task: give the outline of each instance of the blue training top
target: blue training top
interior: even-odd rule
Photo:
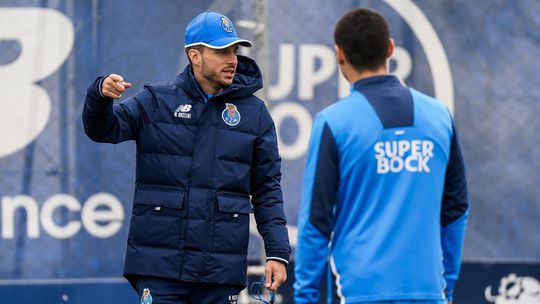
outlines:
[[[463,157],[451,115],[442,103],[417,91],[403,86],[395,76],[386,75],[367,78],[354,83],[351,94],[319,113],[315,118],[304,177],[298,224],[299,234],[295,262],[295,303],[317,303],[321,279],[328,265],[330,284],[329,301],[338,299],[339,303],[357,303],[369,301],[404,300],[436,300],[451,299],[461,260],[461,251],[469,206]]]

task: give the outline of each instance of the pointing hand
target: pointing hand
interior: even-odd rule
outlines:
[[[101,90],[102,96],[109,97],[114,99],[118,99],[122,97],[122,93],[127,89],[131,88],[131,83],[125,82],[122,76],[115,74],[111,74],[107,77],[106,77],[102,83]]]

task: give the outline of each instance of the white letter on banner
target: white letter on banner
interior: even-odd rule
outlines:
[[[338,98],[343,98],[349,95],[350,93],[351,85],[345,78],[339,69],[338,67]]]
[[[277,66],[278,70],[278,82],[274,85],[270,85],[268,91],[269,99],[274,101],[282,99],[286,97],[290,94],[292,90],[294,85],[295,67],[295,50],[293,44],[281,44],[279,50],[279,66]]]
[[[39,212],[37,203],[32,197],[25,195],[16,195],[18,196],[11,197],[7,196],[2,198],[1,206],[2,216],[2,239],[14,239],[14,220],[15,212],[18,208],[22,208],[26,211],[27,225],[27,234],[29,238],[39,238]]]
[[[81,210],[81,206],[78,200],[72,196],[65,194],[57,194],[52,196],[43,203],[41,213],[41,221],[43,229],[51,236],[58,239],[64,239],[72,237],[80,230],[81,226],[80,221],[70,220],[66,225],[62,226],[57,225],[54,221],[53,218],[55,210],[61,207],[64,207],[73,212],[77,212]]]
[[[30,7],[32,8],[0,8],[0,20],[4,26],[0,26],[0,40],[14,40],[21,44],[21,55],[14,61],[4,65],[0,65],[0,82],[2,86],[0,93],[0,120],[2,124],[0,131],[0,157],[8,155],[23,148],[37,137],[43,130],[48,121],[51,109],[51,101],[47,92],[34,82],[42,80],[57,70],[64,62],[72,50],[74,38],[74,29],[71,20],[56,10],[45,8]]]
[[[85,203],[82,212],[82,222],[87,231],[92,235],[99,238],[107,238],[116,234],[122,228],[124,217],[124,212],[123,207],[119,200],[114,196],[108,193],[96,193],[89,198]],[[97,210],[101,206],[107,207],[107,210]],[[96,222],[108,222],[102,225],[101,225]]]
[[[280,155],[286,160],[293,160],[299,158],[304,155],[308,148],[312,125],[312,118],[308,110],[298,103],[292,102],[283,102],[271,108],[271,114],[274,120],[277,136]],[[281,128],[283,120],[288,117],[294,119],[298,127],[298,133],[295,142],[290,145],[285,144],[281,138]]]
[[[298,89],[299,98],[305,100],[310,100],[314,98],[314,94],[315,86],[331,78],[336,69],[336,62],[334,52],[330,47],[323,45],[310,44],[306,45],[301,45],[299,54],[300,58],[300,69],[298,77],[299,88]],[[320,59],[320,64],[319,69],[316,70],[317,59]]]
[[[390,73],[394,75],[404,84],[406,79],[409,77],[412,71],[412,57],[406,49],[396,46],[390,60],[394,60],[396,64],[395,68]]]

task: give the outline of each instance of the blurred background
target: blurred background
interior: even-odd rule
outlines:
[[[265,77],[265,87],[259,93],[267,102],[277,127],[283,174],[282,183],[292,245],[295,241],[301,179],[314,114],[348,93],[349,87],[339,75],[333,52],[333,30],[336,22],[346,11],[359,6],[375,9],[388,19],[397,48],[390,62],[390,70],[406,84],[438,98],[453,111],[466,160],[471,202],[470,217],[463,254],[462,275],[456,289],[456,304],[472,303],[540,303],[540,146],[540,102],[540,2],[532,0],[489,1],[441,0],[382,0],[348,1],[298,0],[106,1],[100,0],[14,1],[0,0],[0,293],[4,303],[137,303],[137,296],[121,276],[134,188],[135,146],[133,141],[115,145],[92,143],[82,131],[81,112],[87,87],[98,75],[120,74],[135,87],[125,95],[132,96],[146,83],[173,79],[188,63],[184,51],[184,30],[190,20],[205,9],[217,11],[231,18],[239,35],[253,41],[254,47],[240,51],[257,60]],[[254,231],[250,243],[251,280],[258,279],[257,265],[261,263],[260,241]],[[290,272],[288,283],[280,291],[278,303],[291,303],[293,276]],[[238,304],[249,303],[244,294]]]

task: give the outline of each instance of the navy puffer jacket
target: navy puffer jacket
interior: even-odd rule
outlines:
[[[252,94],[263,86],[261,74],[255,62],[247,57],[238,56],[239,60],[233,85],[205,102],[205,94],[199,89],[189,65],[174,81],[147,85],[134,96],[114,105],[111,100],[100,95],[99,88],[102,77],[98,78],[88,89],[83,112],[83,121],[86,134],[96,142],[116,143],[135,139],[137,147],[136,183],[126,256],[124,274],[132,283],[135,276],[147,275],[191,281],[246,285],[247,253],[249,234],[249,213],[254,212],[259,231],[264,240],[267,257],[288,262],[290,253],[280,185],[281,171],[274,123],[263,101]]]

